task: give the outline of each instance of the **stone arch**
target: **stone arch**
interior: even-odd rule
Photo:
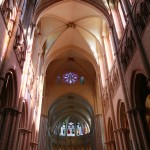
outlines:
[[[116,148],[115,140],[114,135],[113,125],[112,120],[110,117],[108,120],[108,144],[107,142],[108,146],[107,144],[108,148],[108,149],[113,150],[117,149]]]
[[[89,127],[92,127],[93,125],[93,116],[94,114],[93,109],[88,101],[86,101],[83,97],[78,95],[79,94],[72,93],[68,93],[66,94],[61,96],[57,98],[57,100],[50,106],[48,114],[49,118],[48,121],[49,119],[48,125],[51,126],[51,129],[54,129],[54,127],[58,122],[58,120],[60,120],[67,116],[68,116],[68,114],[75,112],[76,113],[83,119],[88,123]],[[57,122],[53,123],[51,123],[52,118]],[[79,111],[80,107],[85,111],[81,112]],[[87,116],[92,119],[90,120],[92,121],[88,121]],[[72,111],[73,108],[73,112]]]
[[[56,0],[58,1],[49,1],[44,3],[43,6],[37,9],[33,20],[33,21],[36,25],[38,21],[39,21],[43,14],[45,10],[48,10],[46,9],[53,7],[51,6],[56,5],[62,3],[62,1],[60,0]],[[97,10],[101,12],[102,12],[102,13],[106,19],[109,24],[112,24],[112,19],[109,15],[108,11],[107,10],[104,6],[98,5],[95,3],[88,1],[90,0],[86,0],[81,2],[79,2],[84,4],[87,5],[92,5],[90,6]]]
[[[7,149],[11,148],[11,141],[13,137],[14,131],[15,133],[15,128],[16,118],[19,112],[19,110],[17,108],[17,82],[16,73],[14,69],[10,69],[6,74],[5,76],[3,85],[1,93],[0,106],[1,113],[0,116],[1,121],[0,122],[0,149]],[[7,126],[10,124],[11,124],[11,126]],[[8,143],[10,144],[5,144]],[[2,143],[4,144],[1,144]]]
[[[17,81],[16,77],[15,70],[11,69],[6,73],[4,80],[4,83],[2,88],[1,95],[0,106],[1,108],[10,107],[16,107],[17,97]]]
[[[121,125],[120,120],[120,109],[121,101],[123,100],[119,99],[117,105],[117,116],[116,114],[117,118],[117,123],[119,129]]]
[[[133,78],[132,93],[132,97],[133,101],[132,106],[134,111],[134,115],[135,119],[136,129],[138,132],[138,136],[141,136],[141,146],[144,147],[144,144],[148,146],[149,145],[148,142],[150,138],[150,125],[149,118],[150,120],[149,107],[150,109],[149,103],[150,87],[149,89],[147,78],[145,74],[139,71],[136,71]]]
[[[144,31],[147,24],[148,24],[150,13],[150,2],[147,0],[143,0],[138,2],[137,1],[134,14],[135,22],[136,22],[138,31],[140,35],[141,35],[143,31]]]
[[[130,99],[133,101],[130,101],[130,107],[133,108],[137,106],[135,99],[136,99],[135,96],[135,92],[138,92],[134,89],[136,88],[135,84],[136,80],[136,76],[139,74],[141,74],[145,76],[146,78],[146,74],[143,70],[139,69],[137,69],[133,70],[133,71],[131,79],[130,86],[131,87],[130,90]]]
[[[119,113],[118,111],[119,117],[119,128],[121,137],[121,141],[124,147],[124,149],[132,149],[132,143],[131,139],[129,126],[126,114],[126,111],[124,102],[120,102],[119,109]]]
[[[25,102],[26,101],[23,101],[22,110],[20,122],[19,126],[18,141],[17,150],[23,149],[24,146],[25,148],[25,141],[24,143],[25,140],[25,136],[27,132],[28,135],[29,131],[27,129],[28,113],[28,111],[27,106]]]
[[[120,99],[118,102],[117,111],[117,120],[118,128],[128,128],[128,126],[126,114],[126,110],[124,102]]]
[[[94,133],[94,113],[92,107],[87,101],[87,100],[80,96],[74,93],[69,93],[67,94],[57,98],[52,104],[49,108],[48,117],[47,132],[50,133],[48,139],[46,140],[51,141],[52,141],[49,145],[50,147],[57,148],[64,147],[68,146],[71,147],[66,142],[65,144],[65,140],[69,141],[70,139],[70,135],[72,135],[72,142],[75,142],[75,138],[78,141],[76,146],[82,148],[84,147],[84,144],[83,139],[86,138],[86,147],[93,147],[91,136],[93,137]],[[72,126],[70,129],[70,123],[74,125],[73,129]],[[80,131],[79,128],[77,128],[77,124],[80,124]],[[56,137],[57,137],[62,140],[60,141],[62,142],[58,141]],[[75,146],[71,144],[71,145],[74,150]],[[60,143],[58,145],[57,141],[58,142]]]
[[[33,122],[31,130],[32,133],[31,138],[32,143],[34,141],[35,141],[36,134],[35,131],[35,124]]]
[[[20,128],[27,128],[28,122],[28,110],[27,105],[25,101],[23,101],[22,111],[20,124]]]
[[[135,71],[132,79],[132,84],[131,95],[131,99],[133,99],[133,101],[132,106],[135,107],[140,108],[144,107],[144,103],[146,102],[144,102],[146,99],[146,97],[149,92],[148,84],[146,75],[143,72],[139,71]]]
[[[120,127],[123,128],[127,128],[128,127],[127,122],[126,114],[125,109],[125,105],[122,101],[121,103],[120,106],[120,114],[119,112],[120,116],[119,118],[120,120]]]
[[[32,124],[31,133],[31,137],[30,146],[32,150],[36,149],[37,144],[36,141],[37,140],[36,137],[37,139],[36,135],[37,137],[36,132],[35,123]]]

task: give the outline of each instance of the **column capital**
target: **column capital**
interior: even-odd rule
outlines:
[[[120,130],[118,129],[114,130],[112,132],[116,133]]]
[[[34,147],[38,145],[38,143],[36,142],[30,141],[31,148],[32,147]]]
[[[128,113],[138,113],[142,111],[145,111],[140,107],[134,107],[129,109],[125,112]]]
[[[130,108],[125,112],[128,113],[134,113],[135,111],[135,109],[134,108]]]
[[[5,79],[4,77],[0,77],[0,81],[3,81],[4,83]]]
[[[104,144],[110,144],[115,142],[116,141],[111,140],[109,141],[104,142]]]
[[[103,115],[102,114],[95,114],[94,117],[98,117]]]
[[[134,109],[136,113],[138,113],[142,111],[145,111],[140,107],[135,107]]]
[[[6,112],[6,113],[10,112],[12,114],[17,114],[21,113],[19,110],[19,109],[11,107],[5,107],[1,109],[1,112]]]
[[[32,27],[35,27],[33,28],[37,27],[36,23],[32,23],[34,22],[31,23]]]
[[[33,133],[29,130],[24,128],[19,128],[19,132],[24,133]]]
[[[121,131],[119,132],[128,133],[129,131],[129,129],[127,128],[121,128],[117,130]]]

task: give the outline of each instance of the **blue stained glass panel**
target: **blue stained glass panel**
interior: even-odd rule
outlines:
[[[63,76],[63,81],[68,84],[73,84],[77,82],[78,80],[78,75],[77,74],[72,72],[67,72],[69,73],[65,73]]]

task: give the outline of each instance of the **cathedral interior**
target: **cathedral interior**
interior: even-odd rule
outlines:
[[[0,104],[0,150],[150,150],[150,46],[150,0],[0,0]]]

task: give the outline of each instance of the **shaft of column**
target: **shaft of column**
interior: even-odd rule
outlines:
[[[112,120],[114,131],[118,130],[117,129],[117,125],[115,119],[115,115],[113,105],[112,99],[110,91],[111,91],[109,85],[109,77],[108,79],[109,74],[107,62],[106,57],[106,51],[104,54],[103,60],[104,58],[103,63],[104,61],[104,65],[106,69],[106,84],[108,96],[109,104],[111,112],[112,118]],[[114,132],[115,141],[116,143],[117,149],[119,149],[119,145],[118,140],[119,142],[118,137],[118,135]],[[105,46],[103,43],[103,45],[105,51]]]
[[[95,126],[96,134],[95,132],[96,145],[96,149],[100,149],[103,150],[102,136],[101,126],[101,122],[100,118],[101,120],[101,115],[99,114],[98,113],[95,117]]]
[[[119,138],[120,150],[124,150],[123,147],[124,149],[123,144],[122,135],[119,129],[118,128],[117,132],[119,136]]]
[[[133,127],[134,127],[135,135],[134,135],[135,136],[135,139],[137,144],[136,146],[136,149],[140,148],[139,149],[142,149],[142,147],[141,147],[141,140],[138,138],[139,137],[139,132],[138,129],[136,128],[137,127],[136,117],[135,117],[136,114],[135,114],[135,111],[134,110],[132,110],[126,114],[128,114],[130,113],[131,116],[133,121]],[[133,139],[134,140],[134,139]],[[134,141],[133,142],[134,142]]]
[[[124,148],[125,150],[129,150],[130,148],[129,149],[129,144],[127,140],[127,139],[129,136],[128,137],[129,131],[130,130],[123,128],[119,129],[121,130],[121,133],[123,141]]]
[[[137,114],[137,116],[139,121],[139,125],[141,130],[141,134],[143,138],[144,146],[145,150],[149,150],[150,148],[149,144],[147,143],[149,143],[146,137],[144,128],[141,114],[140,113],[138,109]]]
[[[15,134],[16,123],[18,112],[14,112],[16,113],[13,113],[12,122],[11,127],[12,125],[9,139],[8,148],[9,149],[11,149],[13,144],[13,140],[14,136],[16,133]]]
[[[11,112],[8,111],[5,118],[5,121],[2,132],[0,139],[1,137],[0,142],[0,149],[3,150],[7,149],[8,144],[7,146],[7,144],[9,139],[9,132],[11,128],[10,129],[11,125]]]

